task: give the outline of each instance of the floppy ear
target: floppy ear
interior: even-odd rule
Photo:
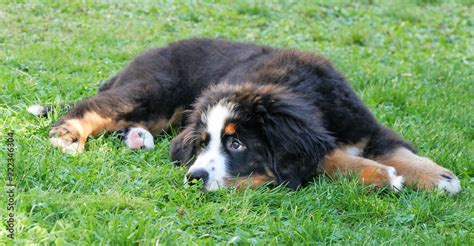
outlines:
[[[175,162],[179,165],[188,165],[192,159],[195,151],[195,146],[194,142],[195,140],[193,135],[194,129],[192,126],[188,126],[171,141],[170,154],[170,159]]]
[[[335,146],[333,137],[325,130],[320,120],[319,112],[317,108],[311,105],[299,95],[292,93],[280,95],[274,95],[261,103],[258,107],[257,111],[261,114],[262,125],[269,149],[272,164],[272,168],[280,183],[285,183],[290,188],[295,189],[299,186],[307,182],[312,178],[321,172],[321,162],[325,155]]]

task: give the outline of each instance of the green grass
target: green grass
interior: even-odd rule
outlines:
[[[194,1],[159,4],[141,3],[128,4],[124,1],[105,3],[77,1],[32,3],[21,1],[0,3],[0,81],[1,181],[6,175],[5,136],[8,129],[15,130],[17,195],[16,212],[16,244],[34,243],[64,245],[70,243],[120,244],[125,243],[146,244],[212,244],[216,243],[259,244],[312,244],[316,242],[330,244],[473,244],[474,232],[474,124],[474,18],[474,7],[470,2],[419,1],[400,2],[386,1],[337,2],[289,1],[262,4],[243,1],[231,6],[232,1],[198,3]],[[50,103],[71,102],[94,94],[99,83],[116,73],[133,57],[145,49],[163,45],[171,41],[194,36],[217,37],[299,49],[324,54],[349,78],[355,89],[382,122],[412,142],[422,154],[451,169],[460,177],[464,191],[455,196],[409,190],[397,194],[370,190],[350,178],[332,182],[325,177],[294,193],[282,188],[239,191],[225,190],[214,193],[202,193],[194,189],[184,189],[182,179],[186,169],[174,166],[168,159],[169,135],[158,138],[156,151],[148,152],[131,152],[112,136],[100,136],[88,141],[86,154],[70,157],[49,146],[47,135],[49,128],[61,115],[55,114],[51,119],[38,119],[27,114],[24,108],[34,103]],[[6,196],[4,182],[0,182],[0,218],[0,244],[11,243],[6,237]]]

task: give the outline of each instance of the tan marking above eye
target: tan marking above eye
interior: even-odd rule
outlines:
[[[206,142],[207,138],[207,134],[206,131],[202,130],[204,131],[201,131],[201,138],[202,142]]]
[[[225,135],[233,135],[237,132],[236,131],[237,126],[233,123],[229,123],[225,126],[224,131]]]

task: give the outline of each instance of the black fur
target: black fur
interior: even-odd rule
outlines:
[[[183,135],[196,134],[189,139],[197,139],[194,144],[187,144],[188,148],[183,148],[182,137],[178,136],[173,142],[171,154],[173,161],[188,162],[192,155],[198,152],[200,143],[198,139],[203,127],[200,117],[209,107],[224,99],[228,102],[235,103],[237,107],[234,113],[234,117],[230,120],[238,125],[238,137],[247,143],[252,152],[242,160],[233,160],[230,170],[235,175],[245,176],[252,173],[264,174],[267,167],[271,170],[279,183],[287,183],[289,187],[295,188],[305,183],[321,173],[320,164],[324,156],[337,145],[335,140],[323,127],[318,109],[300,95],[292,92],[284,86],[270,85],[256,85],[252,83],[246,83],[238,85],[232,85],[225,83],[212,87],[201,95],[193,110],[188,127],[184,130]],[[254,163],[250,168],[249,163]]]
[[[354,144],[364,141],[368,142],[363,152],[363,156],[378,156],[386,154],[398,147],[412,148],[394,133],[379,124],[367,108],[358,97],[342,75],[324,58],[308,53],[213,39],[191,39],[173,43],[165,47],[148,51],[136,58],[126,68],[100,87],[98,95],[81,103],[70,113],[69,117],[79,117],[87,111],[92,110],[118,121],[135,122],[151,122],[164,118],[169,119],[177,107],[181,107],[191,112],[187,117],[185,130],[173,140],[171,148],[171,159],[183,163],[189,163],[193,155],[199,152],[200,116],[207,108],[223,99],[231,101],[238,105],[234,119],[248,137],[247,141],[258,151],[252,153],[253,157],[238,157],[247,163],[230,168],[234,175],[264,172],[265,168],[270,168],[279,183],[286,182],[290,187],[295,188],[321,173],[320,162],[328,152],[340,145]],[[256,166],[250,166],[257,162],[262,163]]]

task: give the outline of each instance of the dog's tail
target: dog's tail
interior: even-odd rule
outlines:
[[[40,117],[47,117],[49,113],[50,113],[57,110],[57,109],[62,110],[67,110],[73,105],[67,104],[61,104],[57,106],[49,105],[42,105],[36,104],[38,105],[33,105],[27,108],[27,111],[35,116]]]

